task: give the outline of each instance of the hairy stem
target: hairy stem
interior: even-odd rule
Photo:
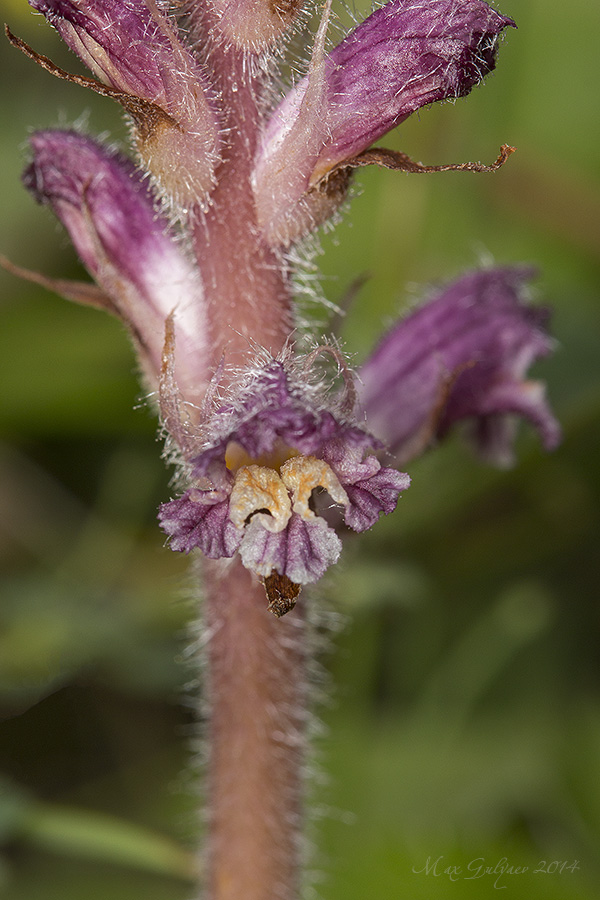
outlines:
[[[267,612],[263,585],[237,561],[230,564],[208,562],[205,567],[206,593],[206,623],[210,639],[208,644],[210,725],[209,730],[209,833],[207,895],[210,900],[297,900],[299,890],[302,811],[302,783],[306,722],[306,689],[303,622],[300,605],[280,621]]]
[[[212,364],[217,366],[223,353],[228,364],[243,365],[255,355],[257,345],[277,354],[289,338],[294,326],[289,270],[285,260],[267,244],[257,224],[254,197],[250,180],[260,125],[260,109],[263,75],[251,73],[252,66],[241,52],[230,49],[224,57],[216,55],[214,63],[227,115],[228,136],[223,161],[217,171],[217,185],[211,196],[211,206],[198,220],[194,235],[196,254],[206,294],[213,352]]]

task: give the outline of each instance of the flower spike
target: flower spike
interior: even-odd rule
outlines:
[[[9,33],[9,40],[51,73],[117,100],[131,117],[140,165],[74,131],[41,131],[31,137],[32,159],[24,174],[25,185],[63,224],[96,284],[47,279],[9,264],[9,270],[120,317],[130,331],[160,419],[165,461],[176,466],[177,495],[160,507],[158,519],[174,552],[203,552],[202,579],[204,634],[196,642],[207,664],[209,776],[206,863],[194,895],[230,900],[298,897],[302,887],[304,783],[308,726],[310,590],[289,618],[304,585],[315,584],[338,559],[347,530],[361,533],[394,511],[411,478],[389,464],[391,450],[408,461],[458,421],[469,420],[481,451],[503,463],[510,454],[515,416],[530,418],[549,450],[558,440],[558,427],[538,385],[525,380],[528,365],[551,350],[543,311],[526,305],[520,294],[528,273],[516,268],[469,274],[391,330],[355,377],[339,344],[317,344],[306,334],[306,354],[300,354],[298,333],[311,327],[293,299],[297,285],[313,277],[292,245],[329,218],[344,199],[353,168],[374,163],[403,171],[494,170],[509,156],[507,145],[494,165],[422,166],[401,153],[371,146],[383,135],[426,104],[464,95],[493,68],[499,35],[513,22],[479,0],[376,0],[376,11],[330,51],[327,41],[332,0],[317,0],[322,14],[308,70],[278,106],[274,98],[292,59],[279,66],[284,41],[308,4],[301,0],[30,0],[92,72],[71,76]]]

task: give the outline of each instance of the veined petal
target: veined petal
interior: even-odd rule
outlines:
[[[485,270],[468,274],[397,324],[384,338],[360,371],[359,402],[373,432],[382,439],[402,463],[420,454],[432,440],[445,434],[455,422],[466,419],[475,420],[474,435],[481,453],[499,464],[512,462],[513,415],[525,417],[537,428],[546,450],[554,449],[560,439],[560,429],[545,400],[542,385],[525,380],[526,371],[537,358],[549,355],[554,344],[544,327],[549,314],[546,309],[529,305],[523,301],[523,284],[533,273],[521,267]]]
[[[406,119],[413,112],[433,102],[465,95],[494,67],[497,38],[504,27],[515,24],[480,0],[393,0],[377,10],[335,47],[327,58],[312,64],[310,74],[294,87],[268,120],[255,166],[254,183],[259,220],[272,241],[290,242],[303,232],[311,215],[316,223],[331,211],[329,200],[339,203],[344,193],[343,173],[338,172],[334,183],[303,197],[334,169],[369,148],[373,142]],[[317,77],[324,82],[317,101],[312,95]],[[293,181],[294,190],[285,187]]]
[[[360,449],[347,446],[335,440],[324,448],[323,456],[336,472],[347,494],[344,516],[345,523],[357,533],[370,529],[378,519],[382,511],[386,516],[395,510],[398,500],[399,494],[410,486],[410,479],[408,475],[388,467],[382,467],[376,456],[368,456],[363,459],[364,453]]]
[[[171,536],[171,548],[176,551],[188,553],[193,549],[198,548],[209,558],[231,558],[239,547],[243,536],[243,530],[236,527],[229,517],[229,499],[210,502],[207,497],[205,503],[197,491],[187,491],[183,496],[162,505],[159,514],[159,521],[164,531]]]
[[[218,120],[210,101],[210,85],[191,52],[183,46],[167,14],[166,5],[160,0],[29,0],[31,6],[44,15],[70,47],[102,82],[126,94],[147,101],[167,114],[159,120],[151,116],[138,123],[137,143],[140,154],[152,173],[177,201],[184,204],[196,201],[212,187],[214,170],[219,154]]]
[[[151,385],[156,386],[160,369],[167,317],[174,312],[176,339],[175,367],[182,392],[188,397],[204,384],[206,326],[202,288],[197,273],[168,233],[168,222],[157,214],[150,192],[131,162],[120,154],[106,149],[91,139],[75,132],[46,131],[35,133],[31,139],[33,159],[23,175],[24,183],[39,202],[50,206],[66,228],[82,261],[102,289],[110,298],[141,349],[145,373]]]
[[[329,566],[337,562],[342,548],[341,540],[321,517],[314,517],[309,520],[293,513],[287,528],[283,532],[275,533],[268,531],[257,521],[253,520],[247,528],[240,547],[240,553],[243,564],[261,576],[267,576],[274,570],[287,577],[295,584],[313,583],[321,578]]]
[[[382,511],[386,516],[395,510],[399,494],[410,486],[410,479],[408,475],[388,467],[382,467],[377,473],[365,480],[360,480],[346,486],[349,502],[344,516],[346,524],[356,532],[361,532],[371,528],[378,520]]]

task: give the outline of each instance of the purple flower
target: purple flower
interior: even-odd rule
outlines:
[[[7,31],[10,41],[52,73],[119,101],[131,118],[140,167],[76,132],[44,131],[32,137],[33,158],[23,180],[39,201],[50,206],[67,229],[97,287],[27,276],[120,316],[133,336],[182,492],[160,508],[159,519],[173,549],[227,562],[206,565],[207,658],[211,699],[210,809],[205,894],[233,897],[296,897],[300,883],[302,783],[305,755],[307,658],[302,617],[278,628],[260,609],[263,582],[270,610],[279,618],[293,607],[302,585],[317,582],[340,555],[344,531],[362,532],[393,511],[411,479],[388,464],[391,451],[409,460],[461,418],[472,420],[481,450],[503,462],[509,454],[514,416],[529,417],[549,449],[558,441],[558,429],[538,386],[523,381],[529,364],[551,349],[542,313],[521,300],[522,270],[497,270],[467,276],[393,329],[354,378],[339,347],[325,343],[303,357],[294,344],[297,321],[293,296],[298,254],[287,249],[331,216],[344,198],[352,168],[373,163],[420,172],[432,170],[395,151],[368,147],[411,113],[432,102],[466,95],[493,67],[501,30],[514,23],[480,0],[392,0],[378,9],[327,55],[325,48],[331,0],[326,1],[307,74],[276,107],[278,53],[304,3],[292,0],[30,0],[93,72],[94,78],[68,74]],[[327,352],[336,360],[344,388],[329,387],[316,360]],[[512,149],[505,146],[496,164],[432,167],[486,170],[497,168]],[[186,20],[168,15],[173,6]]]
[[[181,497],[163,505],[159,517],[174,550],[188,552],[198,546],[210,558],[232,557],[238,551],[245,566],[265,578],[276,572],[298,585],[318,580],[340,555],[341,543],[335,531],[322,516],[315,514],[313,492],[326,492],[332,502],[342,508],[345,523],[358,533],[371,527],[382,513],[389,514],[395,507],[400,492],[408,487],[409,476],[382,466],[372,452],[379,442],[343,414],[341,402],[329,400],[322,388],[312,383],[311,373],[287,353],[280,360],[272,360],[249,374],[246,383],[212,413],[199,438],[203,449],[191,460],[193,486]]]
[[[147,381],[152,390],[157,389],[165,338],[165,322],[169,316],[174,315],[176,341],[176,377],[188,400],[199,399],[205,390],[203,345],[205,341],[206,325],[202,286],[195,268],[169,234],[168,221],[158,215],[148,187],[130,161],[116,151],[109,151],[93,140],[75,132],[47,131],[35,133],[31,139],[33,158],[23,177],[25,184],[39,202],[50,206],[68,231],[81,259],[105,295],[107,308],[124,321],[136,343]]]
[[[311,191],[331,172],[366,150],[373,142],[406,119],[413,112],[432,102],[466,95],[494,66],[499,33],[514,22],[478,0],[393,0],[367,18],[325,57],[323,47],[327,12],[316,45],[309,74],[292,89],[271,116],[264,129],[260,150],[255,162],[254,185],[259,220],[274,243],[287,243],[337,205],[343,195],[344,173],[327,186],[327,194]]]
[[[501,466],[512,463],[512,446],[517,417],[526,418],[536,427],[547,450],[555,449],[560,439],[560,429],[545,400],[543,384],[525,380],[526,371],[537,358],[548,355],[553,350],[553,342],[545,330],[549,311],[524,303],[524,282],[531,277],[533,271],[523,268],[503,268],[469,273],[393,327],[360,370],[359,403],[371,429],[403,463],[418,455],[436,438],[443,436],[456,421],[470,420],[474,439],[481,455]]]
[[[136,120],[136,146],[147,168],[162,186],[184,206],[208,192],[214,183],[214,170],[219,158],[219,123],[211,98],[212,90],[195,56],[182,44],[161,0],[29,0],[31,6],[45,16],[69,46],[101,81],[112,89]]]

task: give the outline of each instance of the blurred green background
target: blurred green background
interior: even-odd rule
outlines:
[[[348,349],[359,361],[388,322],[429,287],[486,260],[539,264],[538,297],[553,306],[557,352],[533,373],[544,380],[566,434],[561,449],[547,457],[526,428],[519,441],[519,466],[507,473],[483,468],[455,437],[410,468],[413,482],[397,513],[346,547],[342,563],[311,600],[346,620],[323,663],[331,675],[314,779],[317,894],[328,900],[362,900],[367,896],[431,900],[493,896],[495,875],[471,879],[480,860],[530,868],[500,881],[511,898],[595,900],[600,892],[599,468],[600,202],[597,52],[600,6],[581,0],[503,0],[501,9],[519,22],[501,47],[497,71],[467,99],[426,110],[383,142],[429,164],[494,159],[503,141],[519,148],[502,171],[490,176],[459,173],[419,176],[362,170],[354,205],[316,260],[327,297],[335,302],[359,274],[370,274],[343,326]],[[129,344],[119,325],[95,311],[81,309],[0,272],[1,327],[0,560],[3,568],[0,624],[0,887],[9,900],[181,900],[188,897],[196,823],[194,778],[184,773],[194,728],[189,701],[196,675],[186,663],[185,634],[189,618],[184,559],[165,550],[153,515],[170,492],[151,413],[141,403]],[[3,42],[0,46],[1,193],[0,251],[16,262],[57,277],[83,277],[69,242],[48,213],[37,208],[18,182],[30,129],[88,121],[90,131],[125,140],[119,110],[74,86],[56,81]],[[54,34],[21,0],[1,0],[3,17],[17,33],[66,68],[82,71]],[[443,872],[447,865],[463,867],[455,881]]]

